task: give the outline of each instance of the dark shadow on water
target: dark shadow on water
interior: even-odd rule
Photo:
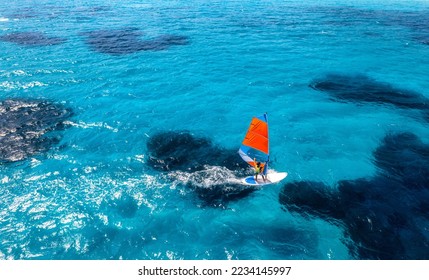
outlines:
[[[16,32],[0,36],[1,41],[14,43],[19,45],[28,46],[46,46],[63,44],[67,40],[59,37],[53,37],[47,36],[43,33],[39,32]]]
[[[238,169],[248,167],[239,158],[236,151],[219,148],[212,143],[210,139],[203,137],[197,137],[187,131],[169,131],[156,134],[151,137],[147,143],[149,155],[148,164],[154,169],[162,171],[173,171],[177,170],[186,171],[196,171],[203,170],[205,165],[219,165],[224,166],[229,169]]]
[[[27,158],[47,151],[60,140],[60,135],[54,132],[62,130],[65,128],[64,122],[71,117],[73,113],[70,109],[58,104],[47,101],[19,99],[7,99],[0,102],[0,164],[5,163],[9,163],[23,160]]]
[[[34,8],[26,7],[21,7],[21,8],[13,10],[10,14],[7,15],[8,18],[17,19],[29,19],[34,18],[40,16],[40,13],[35,10]]]
[[[94,51],[111,55],[124,55],[134,53],[141,51],[157,51],[164,50],[172,46],[179,45],[184,45],[188,44],[188,38],[184,36],[172,35],[162,35],[152,39],[144,40],[140,39],[144,34],[136,28],[123,28],[125,29],[105,30],[100,30],[88,32],[84,32],[79,35],[85,37],[85,41],[89,46]]]
[[[289,183],[283,187],[279,196],[279,200],[286,210],[298,213],[308,217],[318,217],[340,225],[344,230],[345,237],[353,242],[346,242],[352,256],[358,259],[396,259],[400,260],[429,259],[429,234],[427,230],[429,223],[428,205],[429,197],[429,145],[422,143],[418,137],[411,133],[400,133],[386,136],[380,147],[374,151],[374,162],[378,168],[378,172],[374,177],[339,181],[334,189],[320,182],[301,181]]]
[[[380,82],[364,75],[329,74],[321,78],[316,79],[310,83],[310,87],[318,91],[325,92],[335,101],[341,102],[368,103],[387,105],[402,109],[411,109],[420,110],[423,114],[424,118],[429,121],[428,115],[429,111],[429,99],[418,93],[410,90],[397,88],[387,83]]]

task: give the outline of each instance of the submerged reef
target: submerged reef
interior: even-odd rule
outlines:
[[[91,49],[97,52],[113,55],[124,55],[134,53],[141,51],[155,51],[164,50],[175,45],[184,45],[188,43],[187,37],[175,35],[162,35],[152,39],[144,40],[140,39],[143,34],[136,28],[123,28],[125,29],[105,30],[100,30],[80,33],[85,37],[85,42],[89,45]]]
[[[422,95],[409,90],[396,88],[386,83],[379,82],[364,75],[351,75],[329,74],[323,78],[314,80],[310,85],[310,87],[316,90],[326,92],[336,101],[351,102],[360,102],[371,103],[390,104],[399,108],[414,109],[429,109],[429,100]]]
[[[0,36],[1,41],[14,43],[19,45],[28,46],[42,46],[57,45],[66,42],[66,39],[58,37],[53,37],[47,36],[43,33],[39,32],[16,32]]]
[[[255,190],[238,183],[238,180],[234,181],[230,178],[240,175],[244,175],[246,171],[247,165],[239,159],[236,151],[229,150],[217,147],[209,139],[202,137],[197,137],[186,131],[168,131],[166,132],[161,132],[152,136],[147,143],[148,155],[147,164],[152,168],[159,171],[167,172],[171,179],[180,181],[195,192],[205,205],[216,206],[223,206],[229,201],[241,198],[246,196]]]
[[[47,101],[19,99],[7,99],[0,102],[0,164],[14,162],[23,160],[34,155],[48,151],[51,147],[59,141],[59,135],[52,132],[61,130],[65,128],[64,122],[73,114],[70,109],[58,104]]]
[[[219,165],[231,169],[243,168],[247,165],[241,161],[237,155],[237,152],[224,149],[217,147],[207,138],[194,136],[189,131],[166,131],[154,135],[148,140],[147,147],[150,155],[148,162],[152,168],[162,171],[173,171],[177,170],[186,171],[199,171],[204,169],[204,165]]]
[[[319,217],[338,225],[344,229],[345,238],[344,242],[348,247],[352,256],[358,259],[395,259],[399,260],[418,259],[429,259],[429,209],[427,201],[429,201],[429,145],[422,143],[418,136],[406,132],[395,134],[389,134],[383,140],[381,146],[374,151],[374,162],[378,168],[377,174],[370,178],[363,178],[355,180],[343,180],[338,182],[334,188],[320,182],[302,181],[288,183],[283,187],[279,196],[279,200],[286,210],[297,213],[309,218],[313,217]]]
[[[429,121],[428,115],[429,111],[429,99],[419,93],[409,90],[397,88],[394,87],[389,84],[377,81],[364,75],[354,75],[328,74],[325,77],[312,81],[309,86],[314,89],[319,91],[326,92],[334,101],[343,102],[366,103],[389,105],[402,109],[411,109],[420,110],[423,114],[425,119]]]

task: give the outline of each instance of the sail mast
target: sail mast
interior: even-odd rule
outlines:
[[[268,149],[267,157],[267,159],[263,172],[265,176],[267,173],[268,168],[268,164],[270,160],[270,147],[269,134],[269,130],[268,117],[266,112],[264,115],[266,123],[267,123],[267,137],[268,141],[267,146],[268,146],[267,151]]]

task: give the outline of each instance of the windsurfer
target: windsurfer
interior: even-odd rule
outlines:
[[[260,173],[265,183],[266,179],[265,176],[263,174],[264,166],[262,166],[260,162],[256,161],[256,159],[254,159],[255,178],[256,183],[257,182],[258,176]]]

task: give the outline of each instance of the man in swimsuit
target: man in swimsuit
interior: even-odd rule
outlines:
[[[265,176],[263,174],[264,167],[260,165],[262,164],[261,163],[256,161],[256,159],[254,159],[255,165],[254,163],[255,175],[255,180],[257,183],[257,178],[260,173],[265,183],[266,179]]]

